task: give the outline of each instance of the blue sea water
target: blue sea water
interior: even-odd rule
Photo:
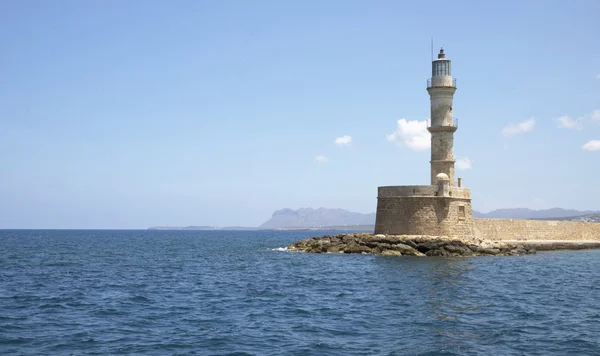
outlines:
[[[0,231],[0,354],[5,355],[568,355],[600,355],[600,250],[554,252],[514,257],[431,258],[360,255],[295,253],[276,250],[298,240],[327,232],[269,231]]]

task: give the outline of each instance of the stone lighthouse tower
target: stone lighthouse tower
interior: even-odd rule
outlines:
[[[453,119],[453,96],[456,90],[455,80],[451,74],[451,61],[446,58],[442,47],[437,59],[432,62],[432,75],[428,82],[427,90],[430,96],[430,123],[428,130],[431,134],[431,185],[436,184],[438,174],[443,173],[447,175],[451,186],[455,186],[454,173],[454,168],[453,139],[454,133],[457,129]]]
[[[375,234],[420,235],[462,237],[469,237],[474,235],[474,225],[472,214],[470,189],[463,187],[461,178],[455,183],[453,144],[454,134],[457,128],[453,118],[453,96],[456,90],[455,81],[451,74],[451,62],[445,56],[442,48],[437,59],[432,62],[432,75],[428,82],[427,88],[430,98],[430,122],[428,129],[431,135],[430,185],[408,185],[382,186],[378,187],[377,208],[375,228]]]

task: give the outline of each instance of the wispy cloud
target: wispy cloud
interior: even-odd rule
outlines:
[[[583,127],[581,118],[575,119],[572,118],[568,116],[563,116],[559,117],[554,120],[558,123],[557,126],[558,128],[567,129],[576,129],[581,130]]]
[[[600,151],[600,140],[591,140],[582,146],[583,150],[592,151]]]
[[[352,137],[347,135],[344,135],[346,136],[339,137],[334,140],[334,143],[341,146],[349,145],[352,141]]]
[[[584,125],[591,121],[600,121],[600,110],[594,110],[590,113],[582,116],[575,119],[569,116],[562,116],[554,120],[557,122],[557,127],[563,129],[575,129],[582,130]]]
[[[397,127],[394,132],[386,136],[387,140],[391,141],[395,141],[398,145],[403,144],[415,151],[422,151],[428,149],[431,143],[431,136],[427,129],[427,120],[419,121],[409,121],[404,118],[397,121]]]
[[[600,81],[600,73],[596,75],[596,79],[599,79]]]
[[[468,170],[472,168],[472,165],[473,161],[467,157],[462,157],[464,158],[458,158],[455,162],[455,166],[457,170]]]
[[[533,131],[535,124],[535,118],[531,118],[525,121],[517,123],[511,123],[505,126],[502,130],[502,134],[505,136],[512,136],[518,134],[525,133]]]
[[[324,163],[328,162],[328,158],[327,157],[322,155],[319,155],[315,157],[315,160],[319,163]]]

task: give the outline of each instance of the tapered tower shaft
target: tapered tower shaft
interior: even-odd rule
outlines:
[[[437,59],[432,62],[432,76],[428,83],[427,90],[430,96],[430,105],[431,109],[430,118],[430,124],[427,129],[431,134],[431,184],[435,185],[437,182],[436,176],[440,173],[444,173],[448,176],[451,186],[455,186],[454,173],[453,135],[457,128],[453,119],[453,96],[456,90],[455,80],[451,74],[451,61],[446,58],[442,47]]]

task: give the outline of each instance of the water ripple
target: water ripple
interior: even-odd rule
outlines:
[[[0,354],[23,355],[52,354],[128,355],[132,354],[155,355],[470,355],[492,354],[513,355],[594,355],[600,350],[600,251],[557,252],[515,257],[449,258],[426,258],[359,255],[293,253],[280,248],[315,232],[129,231],[0,231],[0,348]]]

